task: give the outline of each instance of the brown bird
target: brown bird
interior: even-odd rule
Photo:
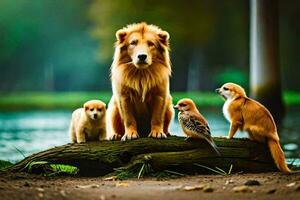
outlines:
[[[195,104],[191,99],[185,98],[180,100],[179,100],[176,106],[173,107],[178,110],[178,120],[184,133],[186,134],[187,138],[204,139],[211,145],[219,156],[221,155],[216,145],[212,139],[210,129],[207,121],[201,114],[198,110]]]

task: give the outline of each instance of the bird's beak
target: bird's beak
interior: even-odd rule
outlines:
[[[216,88],[218,89],[215,89],[215,92],[220,93],[220,88]]]
[[[176,105],[172,107],[175,109],[178,110],[178,105]]]

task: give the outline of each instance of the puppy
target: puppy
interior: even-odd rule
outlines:
[[[86,102],[83,106],[83,108],[79,108],[75,110],[72,114],[72,117],[70,125],[70,129],[71,139],[72,143],[83,143],[87,141],[96,140],[104,140],[106,137],[106,127],[105,118],[106,108],[106,104],[99,100],[91,100]]]
[[[281,148],[280,144],[276,126],[272,116],[268,110],[264,106],[258,102],[246,96],[244,89],[238,85],[233,83],[226,83],[220,88],[216,90],[225,100],[223,108],[223,112],[225,117],[231,124],[230,126],[229,137],[231,140],[238,129],[248,132],[250,139],[255,141],[262,142],[267,141],[270,151],[277,166],[282,172],[290,172],[290,170],[287,166],[285,159],[284,153]]]

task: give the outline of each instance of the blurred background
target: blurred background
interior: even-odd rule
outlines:
[[[173,65],[173,76],[171,80],[171,87],[172,91],[201,90],[211,90],[228,80],[237,82],[247,87],[248,83],[249,65],[249,0],[230,0],[226,1],[212,0],[187,1],[177,0],[167,0],[163,1],[155,0],[116,0],[112,1],[108,0],[42,0],[38,1],[16,0],[0,0],[0,61],[1,79],[0,90],[9,92],[14,91],[83,91],[110,90],[109,69],[112,60],[113,46],[116,31],[129,23],[145,21],[159,26],[171,34],[171,57]],[[299,15],[300,2],[291,0],[279,0],[280,26],[280,65],[282,73],[283,89],[288,90],[300,90],[297,71],[300,48],[299,39],[300,32]]]
[[[170,33],[171,57],[173,72],[171,80],[171,91],[175,100],[187,96],[192,97],[208,116],[214,135],[227,135],[228,125],[221,113],[222,99],[212,92],[223,83],[228,81],[240,84],[248,90],[249,86],[249,47],[250,7],[249,0],[192,0],[188,1],[178,0],[66,0],[41,0],[37,1],[17,0],[0,0],[0,147],[1,159],[15,161],[43,149],[68,142],[68,127],[71,110],[81,106],[83,102],[92,98],[100,98],[107,102],[111,94],[109,71],[112,59],[116,31],[128,24],[142,21],[157,25]],[[279,0],[279,58],[284,102],[287,108],[287,115],[283,121],[282,130],[286,153],[293,158],[299,157],[299,149],[300,89],[299,79],[300,25],[300,0]],[[182,135],[175,120],[172,129],[177,135]],[[48,142],[43,142],[46,137]]]

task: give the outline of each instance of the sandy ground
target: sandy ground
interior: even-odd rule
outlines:
[[[125,180],[121,181],[117,180],[105,180],[101,178],[56,177],[52,178],[25,174],[0,174],[0,200],[6,200],[11,199],[15,200],[22,199],[53,199],[57,200],[86,199],[106,200],[111,199],[162,199],[166,200],[170,199],[174,200],[179,199],[207,199],[211,200],[218,199],[270,199],[274,200],[279,199],[300,199],[300,174],[287,175],[283,175],[279,173],[266,173],[262,174],[238,174],[225,177],[218,175],[204,175],[184,177],[175,179],[165,179],[161,180],[154,178],[146,178]],[[245,186],[245,183],[250,180],[254,180],[258,181],[260,185],[252,186]]]

